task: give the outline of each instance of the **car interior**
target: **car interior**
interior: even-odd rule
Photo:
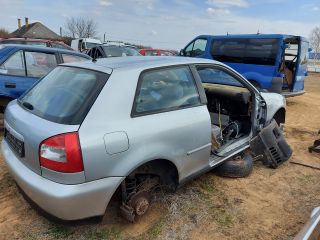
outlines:
[[[249,135],[251,131],[252,99],[250,91],[246,88],[237,80],[230,75],[221,70],[204,67],[198,67],[198,72],[203,83],[208,103],[207,104],[211,119],[212,129],[212,152],[216,151],[219,152],[220,147],[229,145],[238,139]]]
[[[280,72],[284,73],[285,77],[284,78],[284,84],[290,89],[292,89],[294,81],[297,66],[297,62],[299,46],[299,40],[296,36],[291,38],[287,38],[284,42],[287,46],[282,57],[282,62],[280,68]]]

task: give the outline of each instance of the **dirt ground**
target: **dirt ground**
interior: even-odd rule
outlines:
[[[117,208],[112,205],[101,222],[89,220],[72,223],[57,223],[45,217],[38,211],[31,207],[19,192],[2,159],[0,159],[0,239],[284,239],[292,239],[308,219],[311,211],[315,207],[320,205],[320,171],[287,162],[276,170],[267,168],[260,163],[255,163],[254,170],[249,177],[242,179],[231,179],[219,177],[210,172],[182,187],[175,194],[159,194],[155,199],[149,212],[134,224],[128,223],[118,216]],[[320,75],[313,74],[306,81],[306,94],[287,100],[288,109],[285,130],[287,138],[294,151],[292,160],[304,160],[320,162],[320,155],[308,153],[307,148],[318,136],[320,113]]]

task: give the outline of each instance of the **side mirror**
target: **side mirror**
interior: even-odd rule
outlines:
[[[185,55],[185,50],[183,49],[181,49],[179,53],[179,56],[185,56],[186,54]]]
[[[312,52],[313,49],[312,48],[308,48],[308,52]]]

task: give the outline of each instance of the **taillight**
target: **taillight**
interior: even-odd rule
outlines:
[[[43,141],[40,145],[39,151],[40,165],[51,170],[61,172],[72,173],[79,172],[83,171],[83,163],[81,151],[78,134],[77,132],[71,132],[73,133],[68,133],[54,136],[47,139]]]

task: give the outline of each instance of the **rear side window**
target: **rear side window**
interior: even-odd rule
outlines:
[[[0,67],[0,73],[5,74],[17,76],[25,76],[25,67],[24,62],[23,51],[21,50],[15,53],[6,60]]]
[[[62,54],[63,61],[64,63],[75,62],[85,61],[89,59],[80,56],[67,54]]]
[[[83,120],[106,82],[109,76],[108,74],[84,69],[69,67],[59,66],[52,71],[40,81],[30,90],[19,99],[19,103],[36,115],[50,121],[65,124],[80,124]]]
[[[276,60],[277,54],[279,50],[279,39],[223,39],[219,40],[214,40],[212,46],[212,55],[215,60],[223,62],[238,63],[250,64],[263,65],[274,65]]]
[[[38,52],[30,52],[26,51],[25,54],[26,63],[27,71],[27,75],[30,77],[35,77],[39,78],[42,77],[52,70],[52,69],[56,67],[57,63],[55,55],[53,54]]]
[[[174,110],[188,107],[197,106],[200,104],[200,98],[192,75],[190,69],[186,65],[181,67],[167,68],[148,71],[142,74],[140,78],[134,104],[133,113],[134,116],[149,114]]]
[[[157,50],[146,50],[145,52],[145,56],[157,56],[158,54]]]
[[[160,50],[160,55],[163,56],[173,56],[174,54],[168,51],[166,51]]]

